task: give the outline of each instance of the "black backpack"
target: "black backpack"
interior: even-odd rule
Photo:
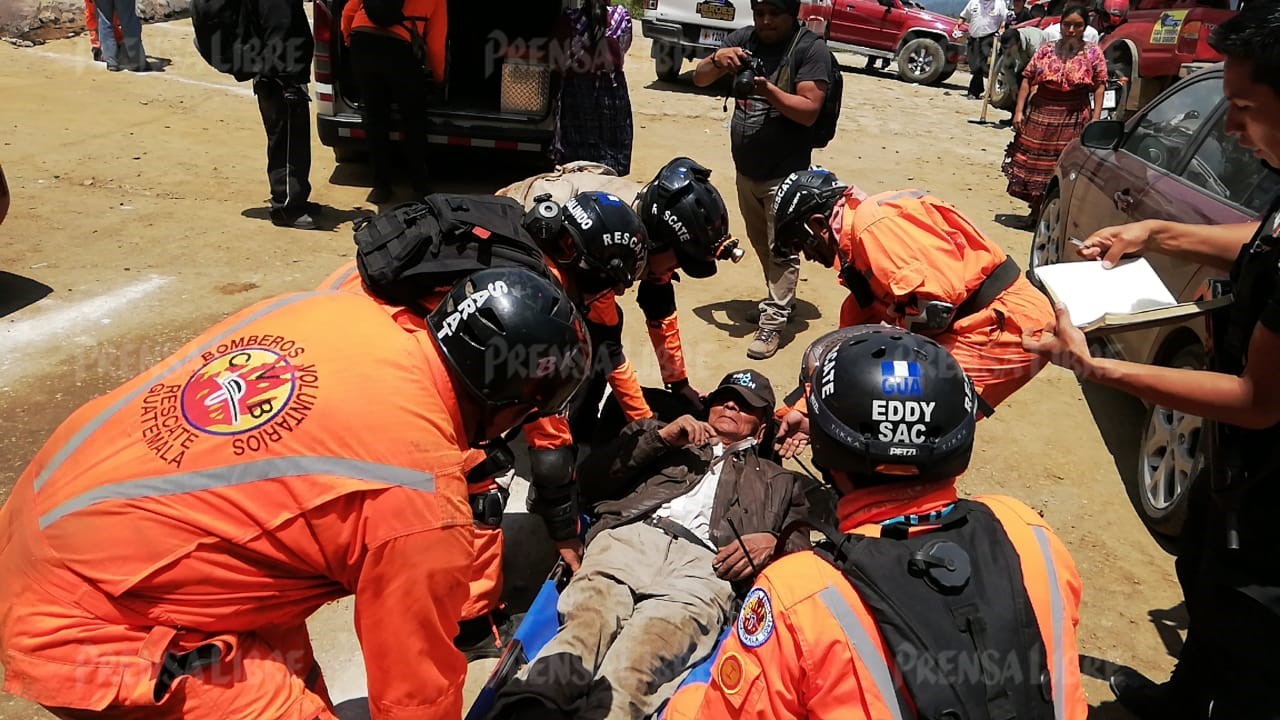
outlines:
[[[256,60],[250,46],[257,37],[256,25],[249,4],[241,0],[192,0],[190,7],[196,47],[201,57],[212,67],[220,72],[232,75],[238,81],[248,81],[257,75]]]
[[[463,195],[438,193],[426,196],[423,200],[401,204],[378,215],[360,219],[354,225],[354,240],[357,246],[357,266],[364,283],[374,295],[391,304],[411,306],[434,291],[449,288],[459,279],[479,270],[491,267],[524,267],[552,279],[541,251],[523,226],[524,208],[514,199],[489,195]]]
[[[843,75],[835,55],[827,48],[830,58],[831,68],[828,78],[828,86],[825,98],[815,123],[810,127],[810,145],[814,148],[825,148],[835,136],[841,108],[843,89]],[[807,53],[810,47],[823,39],[819,36],[803,26],[799,30],[790,50],[780,66],[787,69],[788,73],[785,83],[788,92],[794,93],[795,85],[791,75],[793,58],[803,46],[803,51],[800,55]]]

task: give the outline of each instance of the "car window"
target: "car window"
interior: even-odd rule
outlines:
[[[1223,98],[1221,78],[1214,77],[1187,85],[1153,106],[1140,117],[1123,144],[1122,149],[1163,170],[1173,171],[1188,145],[1204,121],[1213,116],[1215,108]]]
[[[1221,114],[1214,119],[1202,143],[1183,172],[1183,176],[1186,180],[1218,197],[1260,214],[1266,210],[1280,183],[1280,177],[1268,171],[1251,151],[1241,147],[1236,138],[1225,134]]]

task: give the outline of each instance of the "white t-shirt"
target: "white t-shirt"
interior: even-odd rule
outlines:
[[[712,545],[710,534],[710,521],[723,463],[717,463],[686,493],[667,502],[654,511],[654,516],[666,518],[683,526],[704,541],[708,546]],[[724,444],[718,443],[713,446],[713,459],[721,457],[724,451]]]
[[[1044,29],[1043,34],[1043,42],[1056,42],[1062,38],[1060,23],[1055,23]],[[1085,42],[1096,44],[1100,38],[1098,30],[1091,26],[1086,26],[1083,38]]]
[[[970,37],[981,38],[994,34],[1000,27],[1008,12],[1005,0],[970,0],[960,14],[961,19],[968,23],[968,32]]]

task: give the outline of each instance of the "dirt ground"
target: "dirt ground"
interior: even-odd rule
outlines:
[[[24,51],[0,44],[0,157],[13,191],[13,206],[0,238],[0,501],[43,440],[74,407],[140,372],[216,320],[269,295],[310,288],[352,254],[350,219],[366,214],[367,169],[335,165],[328,150],[314,143],[313,199],[327,206],[328,233],[276,229],[266,220],[265,141],[251,91],[206,67],[192,50],[190,24],[182,21],[145,27],[148,50],[172,63],[156,75],[110,74],[90,63],[87,38],[76,38]],[[1179,598],[1170,560],[1149,537],[1130,506],[1119,469],[1131,469],[1135,407],[1091,390],[1087,397],[1071,374],[1049,368],[981,425],[973,466],[960,485],[968,493],[1011,493],[1042,511],[1074,554],[1085,585],[1080,634],[1088,671],[1101,676],[1105,661],[1125,662],[1160,678],[1170,669]],[[972,124],[981,106],[964,98],[964,74],[939,89],[906,85],[886,73],[846,72],[845,106],[838,138],[814,160],[870,191],[919,186],[956,203],[1019,260],[1026,257],[1029,235],[1000,225],[996,217],[1025,211],[1004,193],[999,165],[1009,130]],[[686,153],[709,167],[731,207],[736,204],[723,100],[682,83],[655,82],[646,40],[637,37],[628,70],[636,121],[634,177],[647,180],[668,158]],[[723,373],[749,365],[744,353],[751,330],[742,319],[764,290],[759,267],[751,255],[712,279],[678,285],[683,336],[694,385],[708,389]],[[790,389],[806,342],[835,327],[843,292],[830,271],[804,267],[797,321],[778,356],[759,364],[781,394]],[[490,191],[525,174],[499,156],[472,153],[436,158],[438,190]],[[659,374],[636,308],[624,297],[631,318],[624,339],[643,382],[657,385]],[[326,658],[352,652],[351,639],[339,637],[341,607],[317,630],[317,642]],[[1102,681],[1086,681],[1094,718],[1124,717]],[[48,717],[23,701],[0,695],[0,719]],[[358,688],[363,676],[340,659],[330,683]],[[543,555],[513,559],[539,578],[550,560]],[[478,662],[473,682],[489,665]]]

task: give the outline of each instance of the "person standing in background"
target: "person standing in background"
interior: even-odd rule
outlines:
[[[960,14],[960,19],[967,23],[969,35],[966,46],[969,69],[971,76],[967,97],[974,99],[981,98],[985,91],[985,78],[987,74],[996,36],[1005,21],[1008,11],[1005,0],[970,0]]]
[[[1068,143],[1081,135],[1086,125],[1099,117],[1107,78],[1106,61],[1098,47],[1085,41],[1084,36],[1090,13],[1083,5],[1071,5],[1064,11],[1061,22],[1063,37],[1054,43],[1046,39],[1024,69],[1013,118],[1015,137],[1008,147],[1002,170],[1009,180],[1007,193],[1028,203],[1030,211],[1024,225],[1028,228],[1034,223],[1059,156]]]
[[[84,0],[84,16],[85,27],[90,40],[92,57],[94,62],[104,62],[100,41],[96,7],[93,0]],[[115,18],[112,27],[117,44],[123,41],[123,36],[119,27],[118,18]]]
[[[98,38],[102,57],[109,71],[114,72],[125,70],[136,72],[149,72],[155,69],[148,63],[141,37],[142,29],[134,0],[95,0],[97,27],[115,28],[117,22],[120,29],[119,41],[115,32],[100,33]]]
[[[427,70],[435,82],[443,84],[445,80],[448,22],[447,3],[442,0],[404,0],[402,22],[389,24],[375,12],[372,20],[363,0],[353,0],[344,7],[341,24],[343,35],[351,49],[355,72],[363,94],[364,121],[374,179],[367,201],[380,204],[391,200],[393,168],[396,156],[390,139],[392,104],[399,106],[406,156],[414,192],[419,195],[428,195],[426,115],[428,111]]]
[[[582,7],[566,9],[557,36],[566,48],[567,67],[562,67],[563,79],[558,112],[556,142],[554,148],[557,163],[580,161],[596,162],[610,167],[622,178],[630,173],[634,131],[631,102],[623,68],[625,55],[632,42],[632,19],[628,11],[620,5],[609,5],[603,0],[586,0]]]

